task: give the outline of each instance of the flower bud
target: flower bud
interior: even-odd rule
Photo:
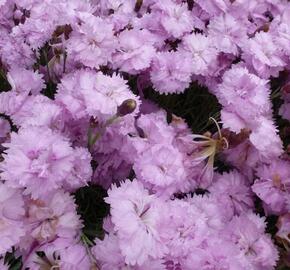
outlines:
[[[139,12],[142,6],[143,2],[143,0],[137,0],[135,6],[135,12]]]
[[[133,99],[129,99],[125,100],[118,108],[117,113],[118,116],[124,116],[128,114],[131,114],[136,108],[137,104],[135,100]]]

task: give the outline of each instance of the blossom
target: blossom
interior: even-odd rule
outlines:
[[[73,149],[67,139],[59,134],[47,128],[36,128],[22,129],[17,133],[11,133],[11,142],[3,145],[8,148],[3,162],[1,166],[2,171],[1,175],[11,187],[26,187],[25,194],[31,194],[33,198],[38,198],[44,196],[49,192],[57,189],[61,187],[73,168]]]
[[[188,9],[186,4],[177,4],[173,2],[175,1],[169,0],[160,2],[156,2],[152,7],[152,11],[158,13],[160,17],[160,23],[161,25],[169,35],[175,37],[173,38],[178,38],[182,37],[185,33],[189,33],[193,28],[193,20],[191,15]]]
[[[167,208],[165,209],[167,213],[166,217],[162,219],[161,224],[162,228],[163,228],[160,234],[164,243],[168,249],[167,256],[176,260],[180,261],[187,256],[192,252],[193,248],[198,247],[206,239],[209,234],[209,231],[206,223],[207,219],[206,213],[204,213],[197,207],[192,203],[187,201],[179,200],[174,200],[167,203]]]
[[[47,242],[54,240],[58,238],[62,238],[70,240],[74,239],[79,233],[79,230],[83,227],[79,218],[76,212],[76,206],[73,198],[70,194],[65,192],[61,190],[57,190],[53,195],[52,193],[48,195],[43,199],[32,200],[28,200],[27,205],[28,210],[27,224],[30,233],[25,241],[29,241],[31,238],[41,244]]]
[[[212,16],[214,15],[218,15],[223,12],[225,12],[228,10],[230,3],[230,1],[226,0],[215,0],[211,1],[207,0],[205,1],[199,0],[195,2],[204,10],[204,11],[208,13]]]
[[[241,174],[236,171],[232,171],[229,173],[225,173],[220,175],[216,175],[214,183],[209,187],[209,191],[215,196],[219,199],[224,199],[229,201],[231,206],[236,214],[239,214],[245,212],[249,209],[253,208],[253,195],[251,192],[247,179]],[[225,206],[228,202],[224,202]]]
[[[71,269],[76,270],[81,267],[85,269],[89,269],[93,264],[89,259],[85,246],[79,243],[65,239],[58,239],[54,241],[37,246],[30,255],[24,262],[24,267],[31,269],[54,268],[59,268],[67,270]]]
[[[85,66],[93,68],[97,68],[102,65],[107,65],[111,60],[112,55],[116,49],[116,38],[114,37],[113,26],[102,18],[90,15],[82,16],[80,17],[81,23],[75,27],[72,32],[70,37],[66,45],[68,52],[68,57],[72,57],[76,62],[80,62]]]
[[[224,126],[235,132],[239,132],[243,128],[250,128],[256,124],[254,124],[257,118],[268,115],[270,111],[269,92],[268,81],[264,80],[253,74],[252,74],[245,68],[234,66],[231,69],[225,72],[222,83],[218,86],[217,95],[219,101],[224,107],[222,110],[222,118]],[[240,109],[246,107],[247,110]]]
[[[4,33],[3,38],[0,42],[0,55],[3,62],[7,65],[11,67],[17,66],[20,67],[27,68],[31,68],[33,64],[35,61],[35,57],[30,47],[19,38],[13,37],[10,35],[6,34],[6,36]]]
[[[282,142],[278,134],[278,131],[276,127],[272,121],[266,118],[260,118],[262,119],[258,119],[256,127],[254,128],[252,133],[250,134],[249,138],[251,142],[258,150],[261,156],[265,157],[266,159],[277,158],[281,155],[283,151],[283,147]],[[260,139],[262,134],[265,134],[266,136],[263,135],[263,140]]]
[[[281,71],[285,65],[285,62],[283,61],[280,49],[277,49],[274,43],[273,38],[269,33],[259,32],[251,39],[244,43],[243,48],[244,52],[243,57],[248,64],[252,66],[259,76],[263,78],[268,78],[271,76],[278,76],[279,71]]]
[[[142,265],[147,260],[149,256],[153,258],[158,258],[162,255],[164,248],[161,243],[158,234],[158,229],[157,225],[159,212],[155,205],[155,199],[153,195],[149,195],[148,191],[143,186],[140,182],[127,180],[120,185],[120,187],[113,185],[111,189],[108,192],[108,197],[104,200],[110,204],[111,210],[112,221],[119,240],[122,255],[125,257],[125,262],[134,265]]]
[[[100,72],[97,73],[91,70],[79,70],[64,77],[58,87],[58,92],[56,96],[56,101],[68,110],[74,119],[80,119],[84,117],[92,116],[98,118],[99,121],[106,120],[116,115],[118,107],[127,99],[134,99],[138,105],[139,102],[137,98],[130,90],[125,80],[119,75],[114,74],[111,76],[104,75]],[[138,111],[138,107],[135,112],[136,113]]]
[[[122,31],[118,37],[119,47],[118,51],[114,54],[113,59],[113,66],[131,74],[136,74],[143,70],[147,69],[150,65],[155,53],[155,48],[153,47],[154,41],[153,36],[145,29],[141,30],[133,29],[131,30],[126,30]]]
[[[212,46],[212,42],[211,38],[201,34],[192,34],[184,37],[182,43],[182,49],[191,54],[191,57],[193,65],[192,67],[193,69],[193,74],[198,75],[207,75],[209,71],[208,71],[210,63],[216,59],[217,55],[216,49]]]
[[[182,155],[176,149],[169,145],[158,144],[149,148],[143,152],[135,162],[133,167],[136,174],[137,178],[143,182],[145,186],[149,188],[158,193],[168,193],[169,196],[180,189],[182,190],[186,180],[186,173],[184,167],[182,163]]]
[[[14,124],[20,127],[40,126],[48,127],[54,129],[60,129],[63,124],[63,115],[62,108],[56,104],[51,100],[47,97],[42,95],[37,95],[33,96],[23,97],[23,102],[19,105],[17,110],[9,111],[8,112]],[[14,98],[12,97],[8,99],[9,101]],[[11,104],[13,101],[11,100]]]
[[[173,52],[166,52],[164,53],[158,53],[154,59],[151,67],[150,78],[152,82],[154,87],[158,92],[167,94],[170,93],[179,93],[184,91],[188,87],[191,80],[192,61],[190,59],[189,54],[185,53]]]
[[[241,253],[245,255],[247,259],[254,269],[272,269],[276,264],[278,257],[277,249],[276,249],[271,241],[270,237],[264,234],[265,225],[262,219],[254,214],[250,213],[251,214],[244,214],[238,217],[234,217],[228,225],[227,229],[224,233],[228,235],[228,238],[235,243],[240,249]]]
[[[0,232],[1,236],[0,243],[0,255],[4,255],[6,251],[9,251],[11,247],[20,243],[21,239],[25,234],[26,232],[24,224],[25,211],[24,206],[24,200],[22,196],[22,190],[10,188],[6,183],[4,184],[0,182]]]
[[[290,181],[289,183],[290,176],[288,168],[289,164],[287,161],[276,159],[278,160],[272,160],[271,164],[267,165],[261,165],[257,170],[257,174],[258,178],[252,187],[253,191],[262,199],[267,211],[275,213],[282,213],[286,211],[287,203],[289,201],[288,196]]]
[[[246,23],[240,23],[229,13],[225,13],[213,18],[210,22],[208,27],[209,29],[209,36],[214,39],[218,46],[218,50],[227,53],[232,53],[238,56],[240,43],[244,40],[248,38],[246,34]]]
[[[91,179],[92,175],[92,171],[91,162],[92,158],[90,152],[85,148],[78,147],[74,149],[73,154],[73,166],[71,170],[69,175],[66,178],[64,185],[65,190],[72,191],[74,191],[83,186],[86,186]]]
[[[20,93],[22,92],[26,92],[34,94],[34,95],[39,93],[44,87],[43,75],[39,74],[36,70],[36,72],[22,68],[18,67],[12,67],[14,68],[10,69],[7,75],[8,82],[10,83],[12,90],[12,91],[16,91]]]

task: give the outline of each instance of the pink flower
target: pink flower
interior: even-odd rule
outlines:
[[[5,159],[1,165],[2,172],[1,176],[6,180],[10,187],[26,187],[25,194],[31,194],[33,198],[38,198],[47,195],[48,192],[53,191],[61,187],[73,168],[73,149],[67,139],[59,134],[46,128],[35,128],[21,129],[18,134],[14,133],[11,134],[11,142],[3,145],[8,148],[6,151]]]
[[[113,26],[107,21],[99,17],[94,16],[90,15],[80,15],[80,24],[76,26],[72,33],[70,38],[67,43],[68,57],[72,57],[76,62],[80,62],[85,66],[93,68],[97,68],[102,65],[106,65],[111,62],[111,58],[113,53],[116,49],[116,38],[114,37]]]
[[[184,190],[184,186],[186,182],[186,173],[185,169],[183,165],[183,157],[179,151],[170,145],[162,144],[157,144],[151,147],[150,147],[142,153],[135,162],[133,167],[136,174],[136,177],[144,183],[144,185],[158,194],[163,194],[169,196],[176,192]]]
[[[0,241],[0,255],[2,255],[15,245],[18,245],[21,239],[26,233],[24,225],[25,212],[24,207],[24,201],[22,195],[22,190],[18,189],[13,189],[9,187],[6,183],[4,184],[0,181],[0,232],[1,236]]]
[[[253,191],[262,199],[267,211],[271,213],[281,214],[285,213],[287,205],[289,201],[288,195],[290,190],[290,181],[289,162],[281,160],[272,160],[269,165],[264,165],[260,166],[257,170],[257,174],[258,178],[252,187]]]
[[[154,87],[159,93],[163,93],[167,94],[172,93],[179,93],[184,91],[189,85],[191,81],[192,63],[189,53],[173,52],[163,52],[156,55],[151,66],[150,78],[152,82]]]
[[[23,100],[23,103],[19,105],[17,110],[14,110],[9,113],[14,124],[20,127],[24,127],[39,126],[48,127],[52,129],[60,129],[63,124],[63,115],[62,108],[56,104],[52,100],[45,96],[41,95],[37,95],[33,96],[29,96]]]
[[[116,115],[118,107],[127,99],[135,99],[137,106],[139,103],[138,98],[130,91],[126,81],[121,76],[114,74],[111,76],[104,75],[100,72],[96,72],[89,70],[78,70],[77,72],[71,73],[64,77],[58,87],[58,92],[56,96],[56,101],[68,110],[71,114],[73,118],[78,119],[91,116],[95,117],[100,121],[106,120]],[[134,112],[134,113],[138,112],[138,106]]]
[[[239,48],[240,44],[243,40],[247,39],[246,27],[245,23],[239,21],[229,13],[225,13],[213,18],[210,22],[208,27],[209,29],[209,36],[214,39],[217,46],[218,50],[226,53],[230,53],[235,55],[239,55]]]
[[[192,34],[184,37],[183,39],[181,48],[187,52],[191,53],[191,59],[193,64],[192,68],[193,74],[198,75],[207,75],[209,71],[209,66],[211,62],[215,60],[217,56],[217,52],[212,43],[213,43],[210,37],[205,36],[201,34]]]
[[[268,33],[262,31],[258,33],[252,38],[247,41],[242,45],[243,52],[243,57],[248,65],[252,67],[257,73],[260,77],[268,79],[271,75],[277,77],[280,71],[285,67],[286,63],[283,61],[280,48],[278,48],[274,43],[272,35]]]
[[[244,214],[238,217],[234,217],[227,227],[224,233],[228,239],[230,239],[239,247],[240,251],[246,258],[250,264],[253,269],[272,269],[276,264],[278,258],[278,254],[277,250],[271,240],[270,237],[264,234],[265,225],[263,219],[251,213],[247,213],[249,214]]]
[[[228,10],[230,5],[230,1],[228,0],[197,0],[196,3],[206,12],[212,16],[218,15],[221,13],[226,13]]]
[[[283,152],[283,147],[282,142],[278,134],[278,130],[272,120],[266,119],[268,118],[261,117],[261,118],[257,120],[255,128],[254,128],[252,133],[251,133],[249,138],[251,142],[256,148],[261,156],[262,156],[267,159],[269,159],[278,158]],[[263,138],[263,140],[261,140],[261,135]]]
[[[133,29],[131,30],[126,30],[122,31],[118,37],[119,43],[119,47],[118,52],[114,55],[113,60],[113,66],[125,72],[132,74],[136,74],[143,70],[147,69],[150,65],[155,53],[155,49],[153,46],[154,42],[153,36],[145,29],[141,30]]]
[[[269,90],[268,81],[262,79],[251,73],[245,68],[234,66],[231,69],[225,72],[222,83],[218,86],[217,95],[219,101],[224,107],[222,110],[222,119],[225,127],[235,132],[239,132],[243,128],[251,128],[256,126],[257,117],[270,115],[271,109],[269,99]],[[240,109],[242,108],[247,108],[247,110]],[[231,122],[231,117],[233,118]]]
[[[75,243],[75,241],[71,241],[66,239],[57,239],[57,240],[37,246],[26,260],[25,259],[24,266],[26,268],[33,269],[37,270],[49,268],[60,268],[66,270],[77,270],[81,268],[84,269],[90,269],[90,267],[93,267],[93,263],[90,260],[86,249],[83,245],[79,243]],[[43,253],[44,256],[41,256],[40,253]]]
[[[173,2],[175,1],[169,0],[160,2],[156,1],[156,2],[152,7],[152,12],[156,12],[160,17],[160,23],[161,25],[169,35],[175,38],[180,38],[186,33],[190,33],[193,29],[193,20],[189,10],[188,9],[187,4],[177,4]]]
[[[73,162],[73,166],[71,170],[69,175],[66,178],[64,185],[65,190],[70,191],[74,191],[83,186],[87,186],[89,181],[90,182],[92,175],[92,171],[91,162],[92,158],[90,152],[85,148],[78,147],[74,149],[73,154],[74,158]]]
[[[122,255],[125,257],[125,263],[133,265],[141,265],[149,258],[160,258],[164,251],[164,248],[161,243],[159,237],[157,224],[160,213],[155,204],[156,199],[153,195],[149,195],[148,191],[143,186],[140,182],[127,180],[120,185],[120,187],[114,186],[108,191],[108,197],[104,200],[110,204],[111,210],[112,221],[114,225],[114,229],[119,240]]]
[[[76,206],[73,197],[61,190],[59,190],[46,196],[45,199],[31,200],[27,200],[27,229],[29,230],[29,234],[24,241],[30,241],[35,240],[39,243],[43,243],[51,241],[60,238],[71,240],[78,236],[79,232],[82,227],[79,217],[76,212]]]
[[[39,74],[36,70],[36,72],[22,68],[18,67],[12,67],[14,68],[10,69],[7,75],[8,82],[10,83],[12,90],[12,91],[16,91],[20,93],[23,92],[31,93],[34,95],[40,93],[40,91],[44,88],[44,84],[43,75]]]
[[[240,214],[249,210],[253,208],[253,195],[250,189],[249,184],[244,176],[236,171],[231,171],[233,172],[216,175],[214,183],[209,187],[209,191],[215,196],[216,196],[218,200],[225,200],[224,202],[225,206],[229,201],[229,203],[235,214]]]

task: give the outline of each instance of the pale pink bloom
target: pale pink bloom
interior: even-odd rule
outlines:
[[[0,255],[4,254],[8,251],[14,246],[16,246],[20,243],[21,239],[26,233],[24,225],[25,213],[24,205],[24,201],[22,195],[22,190],[10,188],[7,184],[0,183],[0,236]]]

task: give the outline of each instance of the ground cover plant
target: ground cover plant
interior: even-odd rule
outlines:
[[[0,0],[0,269],[129,270],[290,270],[290,72],[290,2],[284,0],[14,0]]]

